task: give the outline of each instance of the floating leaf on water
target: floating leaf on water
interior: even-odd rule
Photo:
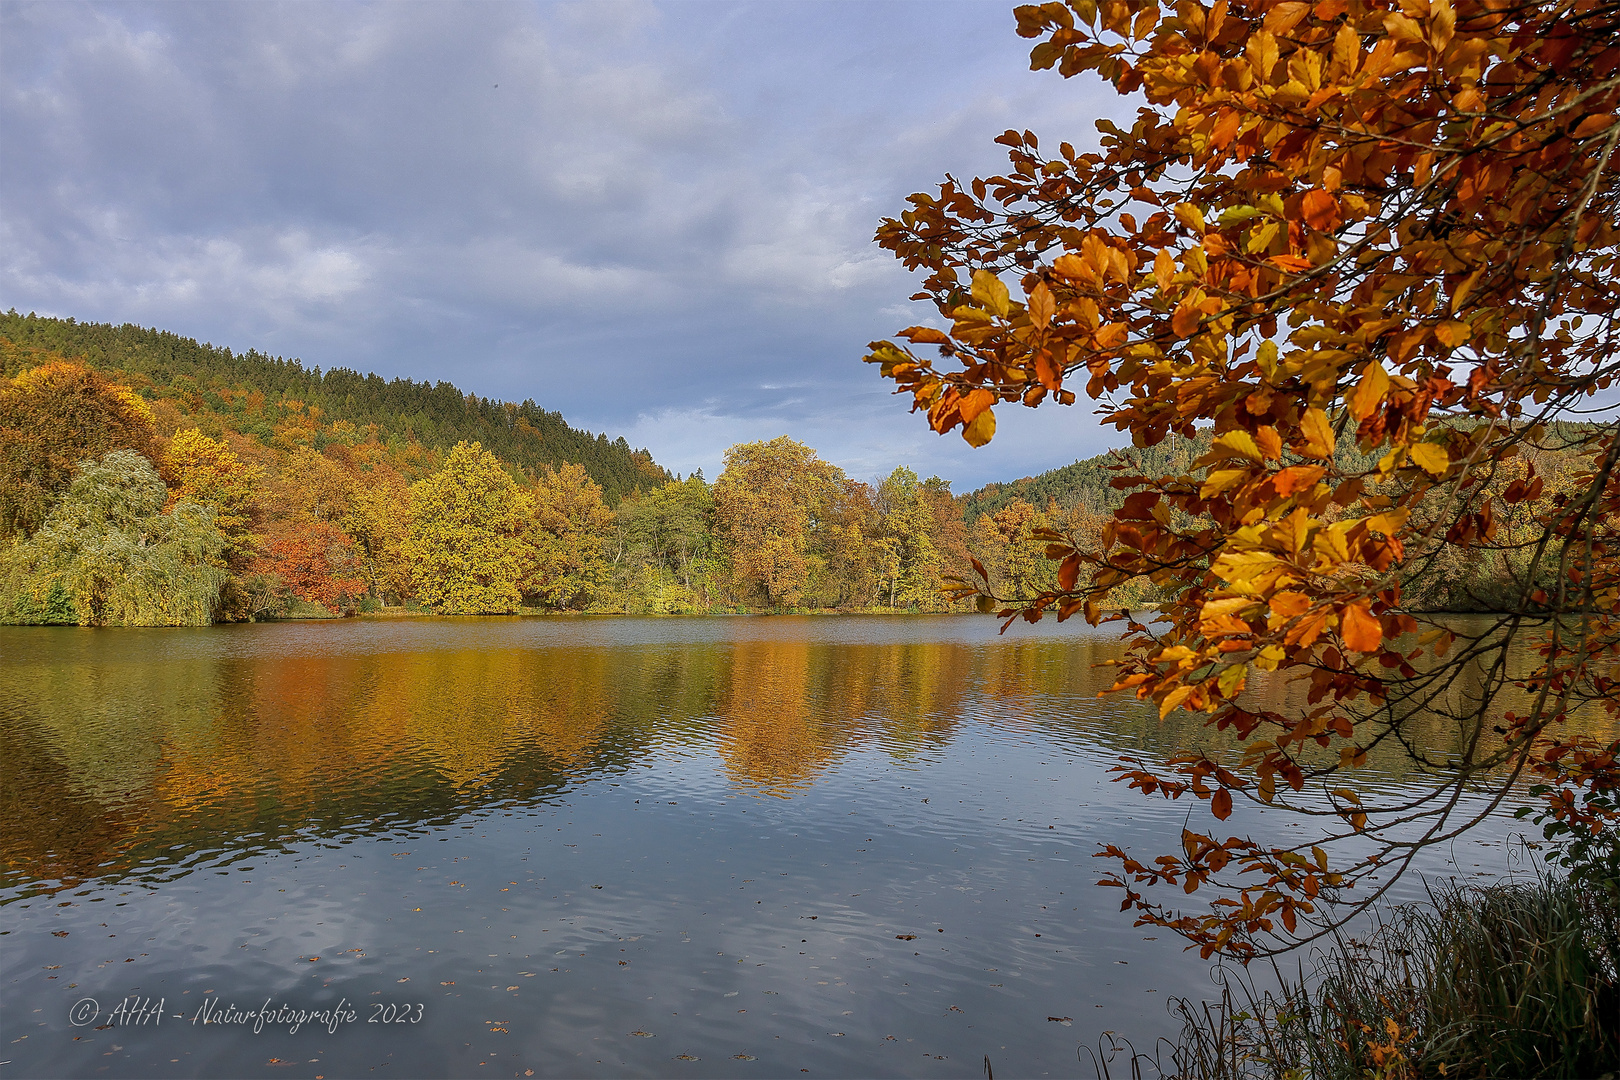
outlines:
[[[656,1036],[654,1034],[640,1030],[636,1030],[628,1034],[633,1037],[651,1038]]]

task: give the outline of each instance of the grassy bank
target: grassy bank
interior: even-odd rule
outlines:
[[[1099,1076],[1152,1074],[1208,1080],[1354,1080],[1419,1077],[1611,1077],[1620,1072],[1620,889],[1615,882],[1546,878],[1480,887],[1453,886],[1433,893],[1431,902],[1387,910],[1365,941],[1347,937],[1272,991],[1260,991],[1248,975],[1233,974],[1218,1003],[1179,1002],[1184,1027],[1179,1043],[1153,1056],[1097,1057]]]

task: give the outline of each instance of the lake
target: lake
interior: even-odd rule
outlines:
[[[1091,855],[1102,841],[1167,852],[1194,805],[1139,798],[1109,780],[1119,754],[1154,753],[1209,737],[1194,720],[1161,724],[1146,705],[1097,692],[1111,680],[1094,665],[1119,653],[1110,633],[1052,621],[999,634],[990,617],[817,617],[356,620],[156,630],[0,627],[0,982],[6,1076],[981,1076],[985,1056],[1001,1076],[1094,1075],[1077,1048],[1114,1029],[1143,1049],[1176,1030],[1166,999],[1212,994],[1209,966],[1167,934],[1133,926]],[[1506,868],[1502,828],[1429,856],[1429,873],[1494,874]],[[1265,834],[1265,814],[1248,811],[1231,822]]]

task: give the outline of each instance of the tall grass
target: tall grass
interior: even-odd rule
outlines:
[[[1263,992],[1248,978],[1227,979],[1219,1003],[1177,1003],[1184,1026],[1179,1043],[1164,1048],[1151,1064],[1162,1076],[1225,1080],[1350,1080],[1420,1077],[1603,1077],[1620,1073],[1620,903],[1614,890],[1567,879],[1544,878],[1478,887],[1454,886],[1432,893],[1431,902],[1388,910],[1366,941],[1343,940],[1334,951],[1316,954],[1310,969],[1279,981],[1279,989]],[[1131,1061],[1131,1072],[1141,1074],[1142,1062]]]

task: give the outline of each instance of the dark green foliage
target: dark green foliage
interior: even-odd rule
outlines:
[[[268,401],[294,399],[320,408],[328,420],[345,420],[362,429],[375,423],[382,438],[413,439],[431,448],[446,450],[460,441],[478,442],[502,460],[532,472],[542,467],[578,462],[603,489],[605,501],[614,506],[623,495],[663,485],[672,478],[643,450],[633,450],[623,438],[613,440],[569,427],[559,413],[545,410],[531,400],[516,405],[464,393],[450,383],[383,378],[342,368],[306,368],[299,360],[268,356],[253,350],[238,353],[171,333],[126,324],[119,326],[19,315],[14,310],[0,315],[0,336],[19,344],[47,348],[95,367],[145,376],[157,397],[181,397],[194,407],[208,406],[222,415],[243,413],[237,429],[267,440],[273,432],[269,423],[245,414],[241,403],[225,392],[239,387],[261,392]],[[0,374],[13,377],[24,363],[21,357]]]
[[[1109,514],[1123,504],[1126,492],[1110,486],[1114,478],[1136,472],[1158,475],[1190,472],[1194,460],[1209,448],[1207,435],[1194,440],[1171,436],[1153,447],[1131,447],[1086,459],[1030,477],[1004,483],[989,484],[963,497],[964,519],[971,525],[982,514],[994,514],[1016,499],[1021,499],[1042,510],[1053,500],[1064,510],[1079,506],[1096,513]],[[1110,467],[1123,464],[1129,469],[1117,470]]]

